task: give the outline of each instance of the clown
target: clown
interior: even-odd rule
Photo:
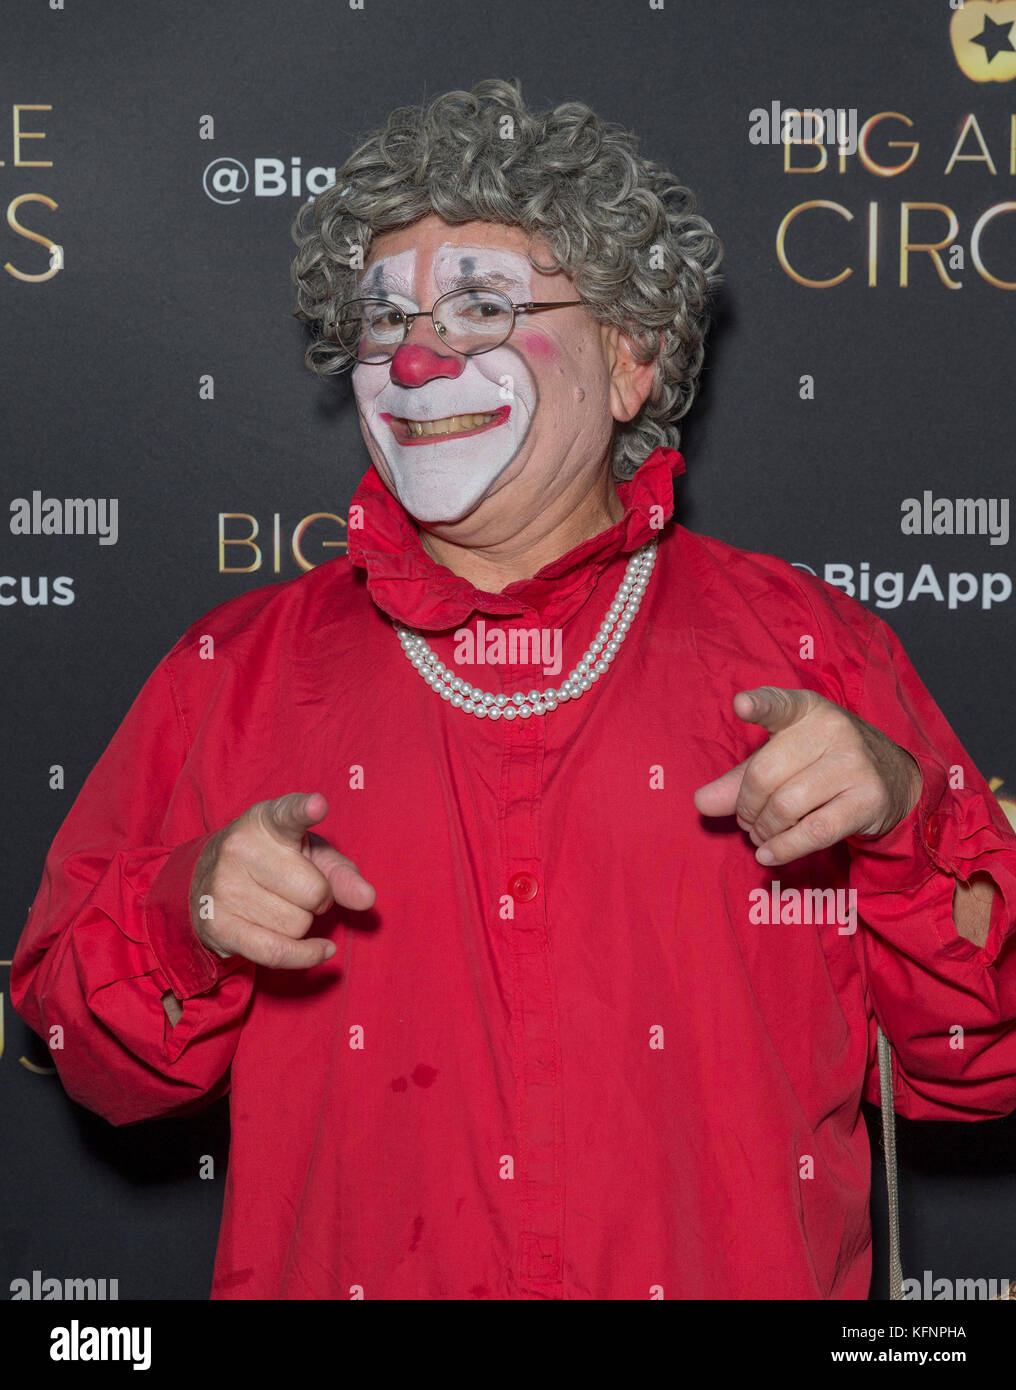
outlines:
[[[475,222],[451,226],[433,214],[407,229],[385,233],[376,240],[360,293],[394,297],[399,308],[418,315],[420,302],[443,304],[452,329],[425,318],[405,340],[375,347],[366,330],[352,377],[365,441],[379,474],[423,530],[422,541],[435,558],[472,555],[476,574],[498,589],[545,554],[550,559],[622,515],[604,460],[610,452],[613,421],[636,415],[652,380],[652,366],[637,362],[617,327],[599,324],[574,292],[566,273],[543,274],[529,261],[527,236],[520,228]],[[377,302],[361,300],[366,312],[379,313]]]
[[[294,580],[234,599],[197,621],[155,671],[58,835],[11,974],[15,1005],[41,1034],[60,1021],[77,1044],[53,1056],[71,1094],[118,1123],[184,1110],[230,1090],[233,1149],[212,1297],[312,1299],[866,1298],[870,1276],[869,1151],[860,1100],[877,1098],[871,1062],[879,1022],[897,1048],[896,1108],[919,1119],[1006,1115],[1016,1104],[1015,956],[1002,950],[1016,928],[1016,836],[887,626],[858,603],[780,560],[687,531],[673,515],[679,420],[694,398],[721,247],[687,189],[581,103],[530,113],[515,83],[490,81],[393,114],[386,129],[366,139],[294,227],[299,314],[313,329],[305,360],[324,377],[348,369],[369,465],[351,503],[348,553]],[[850,903],[849,924],[811,912],[825,902]]]

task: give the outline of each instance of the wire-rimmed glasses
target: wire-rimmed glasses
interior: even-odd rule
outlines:
[[[378,298],[359,298],[345,302],[338,312],[333,333],[328,335],[357,363],[377,364],[390,361],[405,340],[414,320],[429,316],[442,343],[461,355],[470,356],[487,352],[501,345],[511,334],[518,314],[583,304],[583,300],[514,303],[501,291],[481,286],[466,286],[439,296],[430,311],[406,311],[392,301]]]

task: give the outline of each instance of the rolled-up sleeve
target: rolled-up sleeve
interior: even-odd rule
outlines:
[[[189,888],[195,865],[214,830],[194,821],[189,837],[176,842],[165,834],[167,811],[188,753],[188,738],[174,688],[169,654],[150,676],[76,798],[46,856],[42,877],[13,960],[10,991],[14,1008],[45,1041],[68,1095],[117,1125],[198,1108],[228,1090],[228,1072],[253,987],[254,965],[236,956],[225,961],[201,945],[190,923]],[[170,991],[183,1003],[182,1017],[171,1027],[162,1000]]]
[[[916,758],[922,774],[922,793],[916,806],[890,833],[877,839],[849,837],[851,887],[857,890],[857,912],[864,925],[861,941],[873,1014],[893,1044],[896,1110],[916,1119],[981,1119],[1008,1115],[1016,1105],[1016,836],[997,800],[916,673],[897,636],[874,616],[861,687],[852,709]],[[976,873],[988,873],[994,884],[989,933],[983,948],[959,935],[952,916],[957,879],[966,882]],[[869,1074],[865,1098],[879,1103],[877,1075]]]

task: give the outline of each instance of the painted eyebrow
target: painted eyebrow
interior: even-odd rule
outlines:
[[[447,292],[459,288],[476,285],[501,289],[527,289],[524,281],[519,277],[492,270],[483,272],[461,273],[453,277],[447,284]],[[396,291],[408,298],[413,298],[413,290],[406,281],[397,275],[386,275],[372,276],[369,272],[360,285],[360,297],[382,296],[386,292]]]
[[[502,272],[492,270],[483,272],[460,273],[447,282],[448,290],[474,285],[478,285],[501,289],[514,288],[526,288],[523,280],[518,276],[507,275]]]
[[[401,276],[382,271],[378,274],[373,268],[364,278],[359,287],[359,293],[361,297],[383,296],[385,292],[395,291],[402,294],[406,297],[412,299],[413,295],[412,287]]]

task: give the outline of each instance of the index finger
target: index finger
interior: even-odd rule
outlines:
[[[323,819],[329,807],[325,798],[321,793],[292,793],[262,804],[261,822],[277,840],[290,847],[299,847],[309,828]]]
[[[734,712],[744,721],[760,725],[772,734],[782,731],[803,718],[811,709],[818,698],[811,690],[770,687],[762,687],[740,692],[734,697]]]

